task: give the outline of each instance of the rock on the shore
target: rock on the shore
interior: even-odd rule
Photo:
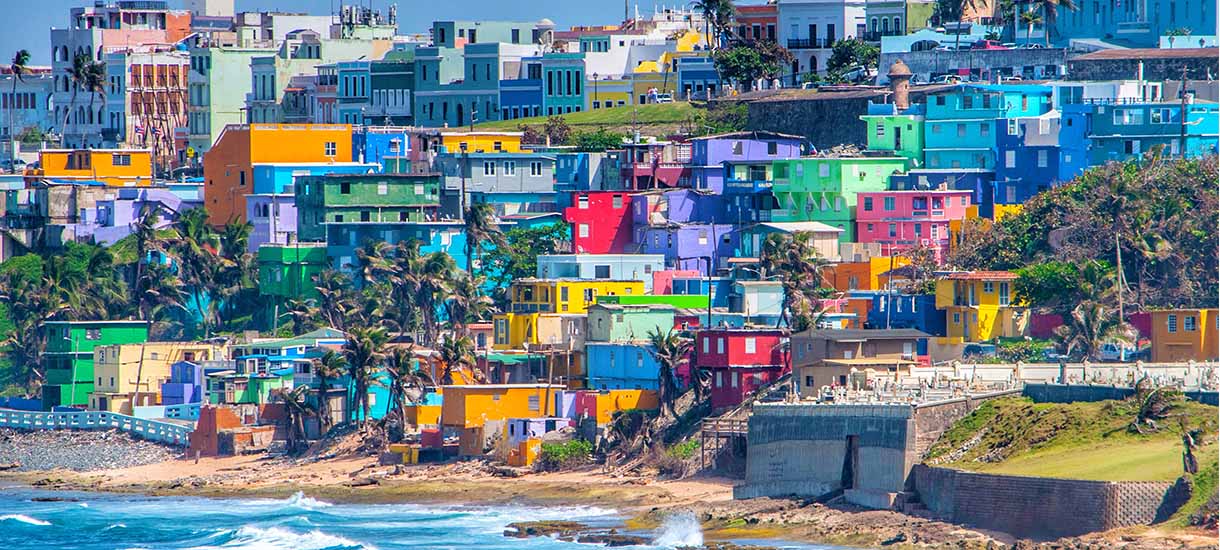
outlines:
[[[180,457],[180,450],[163,444],[142,440],[117,430],[95,431],[55,430],[23,431],[0,427],[0,464],[19,464],[15,471],[41,471],[59,469],[66,469],[79,472],[131,467],[163,462]]]

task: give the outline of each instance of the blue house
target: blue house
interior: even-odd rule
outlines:
[[[659,366],[653,353],[651,345],[643,343],[602,343],[586,342],[585,347],[588,388],[597,390],[614,389],[633,389],[658,390]]]
[[[1105,2],[1080,2],[1077,10],[1063,10],[1056,19],[1051,36],[1053,44],[1066,45],[1072,40],[1093,39],[1127,47],[1144,48],[1162,48],[1168,41],[1165,37],[1171,30],[1188,28],[1192,36],[1175,36],[1176,47],[1198,47],[1198,42],[1202,39],[1214,44],[1217,16],[1215,0],[1150,0],[1142,2],[1109,3]]]
[[[931,294],[903,294],[895,292],[853,292],[852,297],[872,296],[872,304],[869,310],[865,327],[870,329],[903,328],[917,329],[933,336],[946,336],[946,324],[944,312],[936,308],[936,296]]]
[[[679,89],[679,98],[687,100],[705,100],[715,96],[720,85],[721,78],[715,67],[714,59],[705,52],[699,52],[693,55],[682,56],[675,59],[678,75]]]
[[[997,121],[997,149],[999,160],[995,172],[996,176],[994,200],[998,204],[1020,204],[1057,183],[1071,180],[1087,167],[1086,157],[1061,146],[1061,138],[1073,136],[1060,130],[1065,120],[1058,116],[1046,115],[1038,118],[1013,118]]]
[[[555,189],[558,195],[557,202],[560,210],[572,206],[572,192],[605,190],[617,188],[621,177],[617,154],[602,152],[559,152],[552,154],[555,158]]]
[[[1099,165],[1109,161],[1119,161],[1137,157],[1154,147],[1162,147],[1162,154],[1171,157],[1194,157],[1217,153],[1217,140],[1220,135],[1220,106],[1214,103],[1190,103],[1183,109],[1179,101],[1160,102],[1088,105],[1088,121],[1089,165]],[[1182,138],[1182,116],[1185,115],[1185,139]]]
[[[999,119],[1034,117],[1040,116],[1052,110],[1052,89],[1046,86],[1028,85],[961,85],[950,90],[929,95],[927,99],[924,130],[925,166],[930,169],[949,169],[968,168],[994,170],[996,163],[996,142],[995,121]]]
[[[541,116],[543,103],[543,83],[540,77],[503,80],[500,81],[500,115],[502,120],[512,120],[522,118]],[[527,65],[531,75],[536,68],[540,75],[541,63],[534,63]]]
[[[707,295],[711,285],[711,304],[713,308],[729,308],[729,298],[733,293],[734,279],[723,277],[714,277],[710,278],[675,278],[672,282],[672,293],[680,295]]]

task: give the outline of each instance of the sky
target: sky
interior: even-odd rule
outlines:
[[[587,24],[614,24],[622,19],[624,6],[622,0],[397,0],[401,32],[426,32],[433,20],[534,20],[549,18],[562,28]],[[38,7],[25,10],[12,9],[12,5],[29,4],[24,0],[0,0],[0,4],[11,5],[0,23],[0,60],[6,64],[16,50],[24,48],[32,53],[32,65],[50,65],[50,27],[67,27],[71,7],[92,6],[94,0],[35,0]],[[236,11],[267,11],[271,10],[328,14],[340,0],[236,0]],[[677,6],[685,3],[678,0],[630,0],[632,6],[638,4],[642,14],[656,6]],[[385,13],[391,0],[346,0],[361,5],[369,5]],[[182,0],[169,0],[170,8],[181,8]]]

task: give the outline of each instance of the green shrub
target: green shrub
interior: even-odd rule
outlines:
[[[692,439],[682,443],[677,444],[667,449],[667,454],[673,457],[685,460],[694,456],[701,446],[700,440],[696,439]]]
[[[540,468],[545,470],[567,468],[588,462],[592,458],[593,443],[583,440],[573,440],[565,442],[542,443],[538,464]]]

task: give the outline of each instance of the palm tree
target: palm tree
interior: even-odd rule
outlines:
[[[464,368],[472,371],[476,361],[473,341],[467,336],[451,336],[444,341],[440,348],[440,359],[444,366],[441,376],[441,382],[445,384],[456,384],[456,373]]]
[[[373,284],[392,272],[392,263],[389,257],[393,247],[385,241],[366,240],[363,246],[356,250],[356,270],[359,274],[361,283],[365,286]]]
[[[1054,337],[1064,355],[1071,356],[1078,351],[1090,360],[1097,360],[1103,344],[1113,341],[1129,343],[1134,339],[1132,327],[1117,317],[1116,313],[1101,304],[1093,302],[1083,302],[1074,309],[1066,320],[1066,324],[1057,328]]]
[[[385,361],[385,347],[388,342],[387,332],[379,327],[351,328],[342,352],[348,366],[349,381],[353,395],[353,413],[358,411],[364,414],[359,418],[363,421],[368,420],[370,412],[369,391],[376,383],[376,373]]]
[[[1027,37],[1026,44],[1030,43],[1033,26],[1043,23],[1043,18],[1037,11],[1031,10],[1027,10],[1020,13],[1020,22],[1026,26],[1027,32]],[[1049,36],[1049,30],[1045,33]]]
[[[64,114],[64,119],[61,128],[61,145],[66,147],[66,137],[68,120],[75,106],[78,91],[85,85],[88,79],[89,67],[92,62],[91,57],[84,53],[79,53],[74,56],[72,66],[66,69],[67,75],[72,93]]]
[[[177,234],[173,240],[172,245],[179,275],[191,292],[195,307],[199,308],[203,334],[208,335],[216,317],[218,292],[216,286],[218,281],[219,267],[217,252],[220,246],[219,240],[208,222],[208,213],[202,208],[195,208],[180,213],[174,225]],[[205,296],[210,298],[205,305]]]
[[[689,357],[692,347],[691,340],[680,335],[671,328],[664,333],[658,327],[651,330],[648,335],[651,346],[651,351],[658,364],[658,398],[663,408],[667,408],[672,416],[677,416],[674,407],[674,403],[681,392],[678,382],[677,371],[682,364],[689,361]],[[692,379],[697,377],[692,371]]]
[[[10,71],[13,75],[12,88],[12,97],[16,98],[16,90],[18,81],[24,81],[23,76],[29,72],[28,64],[31,57],[30,53],[24,49],[20,49],[14,55],[10,64]],[[14,124],[14,111],[17,109],[15,103],[11,103],[8,112],[8,136],[10,151],[10,167],[15,173],[16,147],[16,138]]]
[[[952,5],[957,11],[958,26],[955,33],[955,50],[960,49],[960,38],[967,10],[974,10],[978,8],[978,0],[952,0]]]
[[[294,334],[303,334],[321,327],[321,313],[314,299],[292,299],[287,301],[286,308],[292,319],[292,329]],[[274,322],[278,325],[278,319]]]
[[[135,305],[139,318],[154,323],[167,317],[170,312],[184,312],[186,308],[187,293],[183,289],[182,281],[167,267],[159,263],[149,263],[144,269],[141,277],[137,282],[135,289]]]
[[[784,288],[784,301],[779,324],[787,323],[794,328],[798,325],[807,326],[819,308],[818,289],[824,286],[825,267],[830,264],[818,253],[811,232],[796,232],[789,234],[777,233],[771,235],[764,241],[760,256],[761,274],[763,278],[778,277]]]
[[[317,416],[318,412],[315,407],[309,404],[308,399],[309,387],[303,385],[290,390],[281,389],[276,391],[285,408],[286,421],[288,425],[287,449],[289,453],[299,452],[302,443],[306,441],[304,422],[307,417]]]
[[[314,376],[317,380],[319,393],[318,402],[318,408],[323,431],[327,430],[333,424],[333,419],[330,414],[329,393],[330,387],[330,381],[339,379],[346,372],[347,366],[346,359],[341,353],[334,350],[328,349],[318,358],[313,361],[313,368]],[[348,405],[346,409],[351,410]]]
[[[690,4],[693,9],[699,11],[704,18],[706,39],[709,49],[718,49],[720,38],[726,34],[735,14],[735,8],[732,0],[695,0]]]
[[[347,329],[347,321],[351,312],[355,307],[351,293],[351,281],[344,273],[329,269],[318,274],[315,278],[315,288],[319,295],[317,307],[323,320],[328,326],[343,330]]]
[[[27,386],[33,391],[45,378],[41,362],[46,342],[46,336],[42,323],[53,319],[67,311],[68,307],[63,301],[60,293],[51,291],[40,281],[31,281],[17,273],[4,274],[0,288],[0,300],[8,309],[8,315],[13,324],[13,329],[5,335],[1,344],[8,352],[8,356],[13,363],[24,368]]]
[[[448,297],[444,303],[447,315],[457,334],[466,336],[468,322],[482,320],[491,311],[492,303],[491,298],[483,294],[481,289],[484,278],[480,277],[474,277],[462,272],[455,272]]]
[[[467,209],[464,222],[465,226],[465,256],[467,267],[467,272],[472,275],[474,267],[473,260],[476,253],[481,253],[489,245],[495,248],[503,248],[507,246],[507,242],[502,231],[496,224],[494,210],[490,204],[484,203],[474,203]]]
[[[1042,22],[1045,23],[1044,28],[1044,43],[1048,48],[1050,45],[1050,34],[1057,20],[1059,9],[1063,8],[1070,11],[1076,11],[1078,7],[1074,0],[1034,0],[1041,7],[1042,15]]]
[[[106,87],[107,83],[106,68],[105,64],[99,61],[89,62],[86,68],[82,85],[89,94],[89,105],[90,117],[93,113],[93,107],[95,98],[99,97],[103,100],[105,100]],[[101,123],[101,117],[99,114],[97,122]]]
[[[416,404],[422,402],[428,386],[434,383],[428,374],[415,366],[413,347],[399,347],[392,349],[386,358],[386,371],[389,378],[390,398],[389,402],[390,410],[387,414],[387,419],[396,414],[401,425],[406,426],[406,416],[405,411],[407,403]]]

